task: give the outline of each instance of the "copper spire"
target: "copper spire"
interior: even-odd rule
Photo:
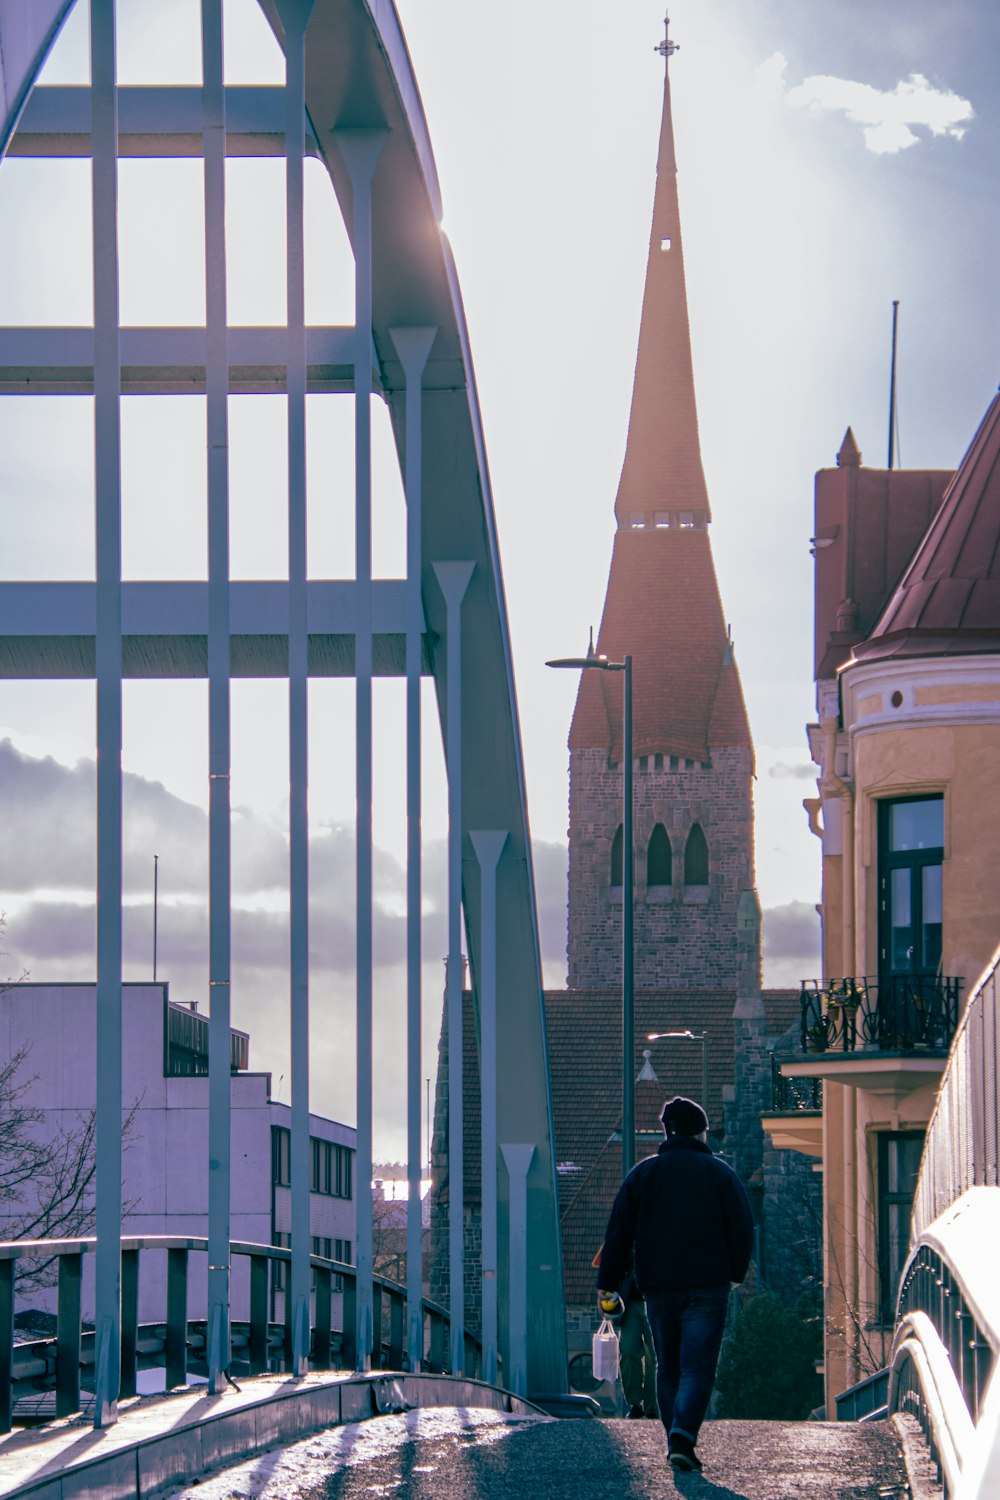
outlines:
[[[666,17],[664,40],[655,48],[665,59],[664,90],[652,224],[626,452],[615,507],[619,526],[628,528],[644,517],[647,525],[655,524],[655,517],[691,515],[707,521],[710,512],[700,453],[687,310],[670,99],[669,60],[678,47],[669,37],[669,21]]]

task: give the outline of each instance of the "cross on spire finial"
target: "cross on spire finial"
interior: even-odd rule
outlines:
[[[664,20],[665,33],[663,41],[657,44],[654,49],[660,55],[667,59],[679,50],[679,44],[670,40],[669,35],[669,14],[666,14]]]

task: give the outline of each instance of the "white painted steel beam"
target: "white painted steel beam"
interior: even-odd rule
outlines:
[[[288,0],[282,5],[286,64],[286,254],[287,314],[289,610],[288,641],[290,795],[289,808],[291,975],[291,1269],[286,1299],[286,1324],[290,1323],[292,1374],[302,1376],[308,1370],[311,1236],[310,1215],[311,1164],[309,1118],[310,984],[309,979],[308,662],[306,451],[306,364],[304,240],[305,35],[313,0]]]
[[[197,87],[127,86],[117,88],[120,157],[200,157],[202,153],[202,93]],[[91,152],[89,111],[84,88],[41,86],[32,92],[8,148],[8,155],[39,158],[89,156]],[[224,155],[231,156],[285,156],[285,90],[279,86],[228,86],[222,102],[225,116]],[[315,135],[307,119],[304,132],[304,152],[312,157],[319,153]]]
[[[0,394],[91,394],[94,388],[94,330],[87,328],[14,328],[0,329]],[[207,332],[203,328],[125,328],[120,333],[123,394],[204,394],[206,390]],[[281,394],[287,390],[286,337],[284,328],[230,328],[228,390],[237,394]],[[353,328],[313,327],[306,330],[307,388],[309,392],[352,392],[355,337]]]
[[[95,650],[97,730],[97,1012],[95,1153],[96,1165],[96,1208],[95,1331],[96,1377],[94,1424],[98,1428],[116,1420],[120,1361],[121,1266],[122,960],[122,872],[121,503],[118,305],[117,188],[114,0],[91,0],[92,137],[94,149],[92,180],[95,333],[94,344],[96,545],[96,613]]]
[[[371,487],[371,424],[370,399],[372,376],[370,329],[372,325],[372,184],[387,134],[384,130],[339,128],[332,137],[350,175],[354,218],[356,352],[355,365],[355,573],[358,592],[355,632],[356,724],[356,967],[357,1165],[355,1187],[356,1221],[356,1369],[369,1369],[374,1338],[381,1339],[381,1329],[373,1330],[372,1274],[373,1270],[372,1177],[372,1090],[373,974],[372,691],[373,657]]]
[[[229,353],[226,290],[225,174],[226,92],[223,87],[223,37],[221,0],[202,0],[203,109],[202,142],[204,161],[206,328],[206,393],[209,614],[207,645],[209,704],[208,766],[209,782],[209,986],[208,1267],[208,1376],[210,1393],[219,1394],[224,1388],[230,1357],[230,1295],[231,1119],[231,771],[228,426]]]
[[[498,1172],[496,1066],[497,1021],[496,973],[498,936],[496,917],[497,869],[508,838],[506,830],[476,830],[470,836],[481,871],[481,913],[482,933],[479,981],[480,1009],[481,1145],[482,1242],[481,1249],[483,1379],[496,1383],[498,1371],[498,1275],[497,1176]]]
[[[487,971],[482,881],[463,887],[461,853],[469,829],[507,829],[510,848],[498,868],[496,890],[496,996],[505,1020],[495,1043],[498,1139],[535,1142],[523,1182],[524,1275],[532,1316],[526,1331],[525,1377],[529,1390],[558,1390],[566,1377],[554,1150],[533,882],[512,664],[488,466],[457,274],[441,221],[441,197],[419,94],[395,9],[358,0],[260,0],[278,42],[305,35],[295,118],[285,90],[225,90],[206,115],[202,90],[115,90],[111,0],[95,0],[95,90],[27,92],[66,7],[57,0],[0,0],[0,152],[21,116],[15,151],[95,153],[96,329],[0,329],[0,393],[94,393],[97,414],[98,544],[95,582],[0,585],[0,676],[98,680],[100,951],[105,994],[120,1005],[120,910],[109,916],[120,895],[120,687],[122,676],[223,678],[220,656],[228,635],[229,676],[283,676],[290,682],[290,736],[299,747],[293,799],[306,794],[303,712],[308,676],[355,675],[358,683],[359,1237],[358,1362],[371,1348],[369,1167],[371,1150],[371,684],[377,675],[406,675],[409,737],[415,742],[420,713],[412,708],[420,673],[432,672],[453,765],[476,769],[461,783],[450,839],[449,941],[452,985],[460,985],[463,906],[474,982]],[[200,583],[120,583],[117,411],[119,392],[203,393],[216,412],[225,391],[288,392],[291,406],[310,390],[353,391],[356,404],[358,569],[355,581],[309,580],[292,545],[288,581],[220,584],[227,568],[214,545],[209,579]],[[219,353],[224,317],[214,294],[205,329],[120,329],[112,302],[115,138],[108,125],[118,107],[124,115],[116,151],[209,155],[216,164],[234,150],[273,154],[315,151],[330,175],[356,255],[356,328],[226,329],[227,358]],[[411,522],[406,582],[370,579],[370,392],[386,398],[399,450],[419,473],[419,525]],[[498,1339],[509,1365],[511,1274],[506,1236],[513,1180],[499,1174]],[[477,569],[475,585],[462,600],[460,640],[432,574],[435,561],[460,558]],[[391,331],[437,330],[417,383]],[[210,757],[228,755],[223,710],[224,694],[210,689]],[[408,942],[409,1027],[418,1001],[419,938]],[[117,1316],[117,1241],[102,1260],[112,1318]],[[213,421],[213,525],[220,515],[219,426]],[[364,131],[377,132],[378,171],[364,165]],[[458,687],[447,682],[458,650],[468,664]],[[309,1047],[299,1000],[298,1070]],[[419,891],[419,851],[409,862],[408,891]],[[103,1195],[104,1239],[116,1208],[113,1193]],[[419,787],[408,789],[408,817],[418,822]],[[212,977],[225,978],[220,937],[212,963]],[[222,833],[215,833],[215,867],[224,868]],[[408,749],[408,784],[419,772],[419,757]],[[295,984],[308,983],[308,967],[297,961]],[[113,1049],[101,1065],[108,1080],[116,1066]],[[112,1146],[103,1128],[105,1184]],[[414,1045],[411,1041],[407,1086],[413,1095]],[[410,472],[406,484],[410,512],[416,492]],[[419,397],[419,422],[406,410]]]
[[[447,667],[445,712],[448,789],[448,946],[446,984],[448,1023],[448,1190],[449,1212],[449,1308],[451,1320],[451,1373],[460,1376],[465,1373],[464,1172],[463,966],[462,957],[462,856],[463,836],[462,691],[462,604],[474,570],[474,562],[435,562],[434,569],[447,611]]]
[[[407,508],[406,740],[407,752],[407,1038],[406,1053],[407,1137],[407,1319],[406,1342],[408,1369],[419,1370],[424,1352],[422,1301],[423,1274],[421,1181],[424,1161],[421,1145],[421,1030],[422,1014],[421,969],[421,747],[420,679],[422,670],[424,621],[421,594],[422,492],[422,378],[436,334],[435,328],[393,328],[389,332],[404,369],[406,384],[404,484]]]
[[[509,1349],[508,1362],[505,1366],[505,1382],[515,1394],[525,1395],[528,1388],[528,1230],[527,1177],[536,1149],[530,1144],[502,1144],[501,1151],[507,1168],[509,1183],[509,1316],[508,1331]]]

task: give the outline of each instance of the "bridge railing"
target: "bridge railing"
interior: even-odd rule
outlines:
[[[998,953],[976,988],[957,1029],[926,1138],[913,1208],[910,1253],[900,1286],[889,1383],[889,1411],[910,1412],[920,1423],[941,1473],[946,1495],[978,1500],[1000,1491],[1000,1382],[995,1378],[1000,1352],[1000,1287],[996,1275],[996,1247],[1000,1240],[1000,1176],[998,1146],[1000,1119]]]
[[[96,1250],[96,1238],[0,1242],[0,1432],[7,1432],[19,1418],[34,1424],[80,1412],[88,1371],[92,1385],[95,1357],[93,1332],[83,1331],[83,1258]],[[207,1351],[212,1335],[205,1319],[189,1318],[188,1273],[191,1254],[207,1254],[208,1240],[200,1237],[140,1236],[121,1240],[121,1398],[136,1395],[138,1370],[163,1367],[166,1389],[186,1385],[188,1373],[207,1373]],[[230,1373],[256,1375],[293,1367],[291,1324],[270,1318],[274,1267],[290,1265],[290,1249],[247,1242],[231,1242],[230,1257],[249,1261],[249,1319],[232,1321]],[[314,1279],[309,1348],[309,1364],[315,1370],[357,1369],[355,1326],[356,1272],[352,1265],[312,1254],[310,1261]],[[57,1261],[56,1336],[14,1344],[16,1267],[20,1260]],[[372,1368],[405,1370],[406,1287],[377,1275],[372,1280],[373,1328]],[[450,1316],[445,1307],[422,1299],[423,1356],[419,1368],[432,1374],[446,1371],[449,1362]],[[139,1325],[140,1256],[151,1251],[166,1252],[167,1262],[164,1318]],[[481,1369],[480,1341],[464,1330],[465,1374],[475,1377]],[[342,1286],[342,1328],[332,1324],[334,1287]]]

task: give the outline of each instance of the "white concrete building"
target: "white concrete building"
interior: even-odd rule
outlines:
[[[206,1236],[208,1208],[208,1019],[194,1007],[170,1001],[167,983],[130,983],[123,988],[123,1117],[134,1108],[123,1160],[123,1235]],[[26,1086],[20,1104],[41,1113],[43,1132],[81,1132],[95,1106],[95,984],[20,984],[0,992],[0,1057],[9,1058],[26,1049],[18,1080]],[[249,1036],[233,1029],[231,1101],[231,1232],[233,1240],[287,1246],[290,1242],[290,1108],[270,1098],[270,1073],[249,1071]],[[310,1114],[311,1162],[310,1227],[313,1253],[353,1263],[355,1239],[355,1129]],[[157,1321],[165,1315],[166,1253],[145,1252],[140,1265],[139,1321]],[[189,1318],[206,1316],[205,1256],[193,1255],[190,1263]],[[249,1265],[241,1256],[233,1264],[233,1317],[248,1316]],[[284,1318],[282,1267],[272,1290],[272,1318]],[[92,1267],[85,1264],[84,1317],[93,1317]],[[11,1207],[0,1202],[0,1239],[10,1238]],[[54,1292],[32,1295],[31,1305],[54,1310]],[[335,1298],[334,1323],[339,1326],[340,1309]]]

